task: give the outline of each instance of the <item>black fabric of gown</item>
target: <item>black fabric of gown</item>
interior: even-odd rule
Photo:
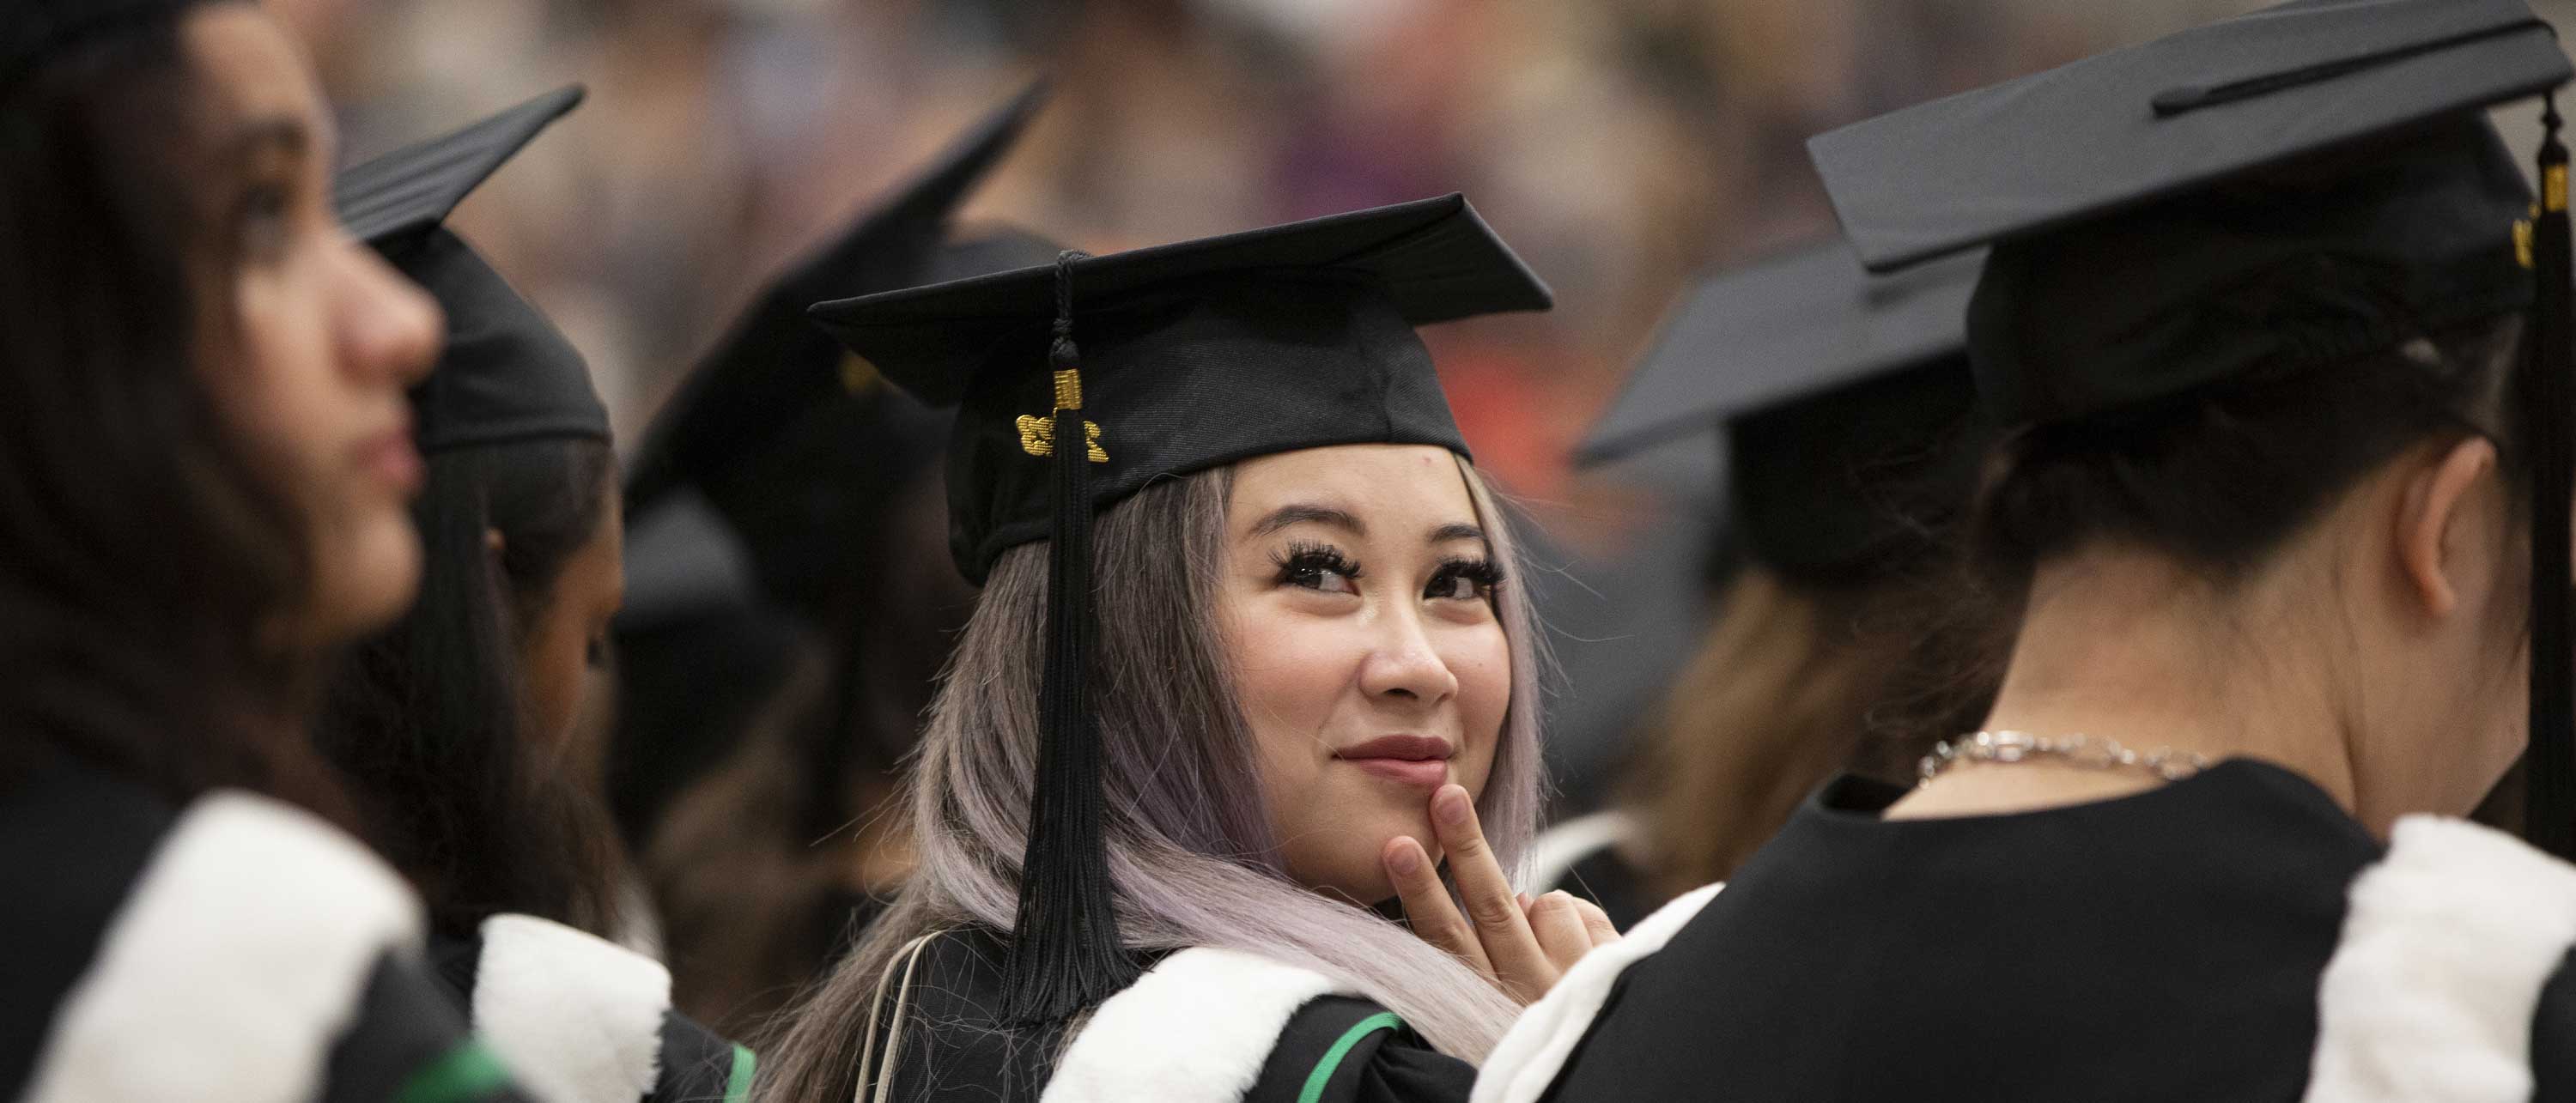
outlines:
[[[2286,770],[2239,759],[2134,797],[2009,815],[1887,821],[1878,814],[1905,790],[1847,776],[1823,788],[1662,951],[1627,971],[1546,1098],[1562,1103],[1720,1098],[1743,1102],[1854,1100],[2297,1100],[2306,1086],[2317,1036],[2320,975],[2339,942],[2349,883],[2383,848],[2315,786]],[[2538,1100],[2576,1100],[2576,991],[2563,964],[2543,990],[2532,1048]]]
[[[942,935],[922,951],[915,966],[906,1022],[894,1061],[894,1099],[909,1103],[1018,1103],[1038,1100],[1068,1039],[1063,1024],[1038,1030],[1002,1028],[995,1017],[1002,1000],[1002,965],[1008,952],[1005,939],[987,930],[959,930]],[[1407,1027],[1367,1035],[1347,1051],[1327,1081],[1317,1103],[1430,1103],[1466,1100],[1473,1085],[1473,1066],[1435,1051]],[[1318,1063],[1349,1029],[1385,1009],[1364,999],[1326,996],[1308,1003],[1290,1019],[1245,1100],[1249,1103],[1296,1103]],[[891,1025],[894,998],[891,985],[874,1043],[882,1054]]]
[[[98,960],[111,925],[182,813],[139,785],[69,758],[46,754],[0,787],[0,878],[16,895],[7,920],[8,965],[0,970],[0,1097],[19,1098],[28,1091],[65,1001]],[[408,955],[389,951],[376,962],[352,1004],[312,1028],[330,1037],[317,1098],[322,1103],[354,1103],[393,1099],[408,1087],[416,1098],[461,1103],[502,1103],[524,1099],[511,1088],[450,1079],[442,1092],[422,1088],[420,1078],[472,1048],[463,1017],[453,1010],[426,969]],[[262,944],[264,930],[227,931],[247,953],[274,960],[282,951]],[[166,1043],[161,1037],[136,1037],[132,1042],[138,1052]],[[199,983],[201,978],[171,977],[171,984]],[[245,883],[242,892],[264,892],[264,886]]]

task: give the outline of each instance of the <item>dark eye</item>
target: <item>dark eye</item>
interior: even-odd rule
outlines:
[[[1357,581],[1361,575],[1360,567],[1330,545],[1293,544],[1285,554],[1272,557],[1278,568],[1278,584],[1334,593],[1357,593]]]
[[[1428,600],[1448,600],[1479,601],[1488,600],[1502,579],[1501,571],[1488,560],[1460,558],[1446,561],[1435,571],[1423,595]]]
[[[242,258],[253,260],[268,260],[283,254],[287,243],[292,203],[289,187],[278,183],[255,183],[246,189],[236,207],[233,223],[235,246]]]

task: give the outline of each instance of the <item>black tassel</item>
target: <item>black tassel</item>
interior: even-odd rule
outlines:
[[[2531,676],[2525,834],[2530,843],[2562,859],[2576,858],[2576,651],[2571,651],[2570,536],[2571,493],[2576,493],[2576,426],[2576,380],[2571,380],[2571,362],[2576,356],[2576,323],[2571,323],[2571,252],[2568,201],[2568,153],[2559,136],[2561,118],[2548,98],[2538,165],[2542,199],[2531,237],[2536,292],[2531,318],[2524,407],[2532,471]]]
[[[1047,633],[1040,706],[1042,733],[1007,981],[1005,1019],[1016,1024],[1058,1023],[1133,983],[1139,972],[1120,944],[1103,831],[1105,808],[1102,749],[1089,699],[1093,634],[1089,473],[1094,448],[1083,417],[1078,351],[1072,335],[1071,266],[1083,253],[1061,253],[1057,269],[1057,314],[1050,357],[1055,383],[1050,456],[1054,470]]]

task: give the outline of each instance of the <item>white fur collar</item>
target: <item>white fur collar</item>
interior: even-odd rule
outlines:
[[[1173,952],[1135,983],[1103,1003],[1068,1046],[1042,1096],[1042,1103],[1103,1103],[1154,1100],[1163,1103],[1237,1103],[1253,1087],[1285,1027],[1300,1008],[1320,996],[1358,994],[1320,974],[1236,950],[1202,947]]]
[[[1553,1083],[1571,1053],[1601,1011],[1617,980],[1632,965],[1661,950],[1724,886],[1719,883],[1701,887],[1672,900],[1624,934],[1620,941],[1585,954],[1544,997],[1524,1010],[1481,1067],[1472,1094],[1473,1103],[1528,1103],[1539,1098]]]
[[[2576,870],[2504,834],[2460,821],[2418,816],[2398,822],[2389,854],[2355,880],[2340,942],[2322,977],[2319,996],[2320,1028],[2306,1099],[2342,1103],[2394,1100],[2478,1103],[2526,1100],[2533,1088],[2529,1052],[2533,1018],[2542,989],[2576,942]]]
[[[66,997],[24,1099],[30,1103],[111,1103],[186,1099],[214,1103],[298,1103],[320,1095],[328,1054],[346,1030],[377,964],[393,949],[416,953],[424,923],[418,905],[394,873],[358,843],[308,813],[268,799],[239,793],[216,793],[191,804],[158,847],[103,936],[97,958]]]
[[[472,1004],[474,1029],[531,1092],[550,1103],[631,1103],[654,1090],[658,1075],[661,1033],[670,1004],[670,975],[663,965],[635,952],[578,930],[530,915],[500,914],[485,920]]]

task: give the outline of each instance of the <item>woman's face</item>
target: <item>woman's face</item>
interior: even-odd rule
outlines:
[[[548,746],[567,747],[587,691],[606,658],[610,623],[623,604],[622,511],[613,486],[603,492],[610,496],[589,539],[565,561],[542,605],[525,627],[520,643],[520,662],[525,678],[527,737]]]
[[[441,322],[435,304],[340,227],[329,199],[334,133],[306,61],[274,20],[251,4],[225,3],[194,8],[181,27],[182,41],[207,93],[195,110],[209,203],[198,223],[211,233],[200,253],[209,271],[197,348],[221,415],[256,471],[294,508],[306,540],[310,590],[288,625],[288,643],[321,647],[363,635],[401,614],[417,587],[420,553],[407,505],[425,475],[413,442],[405,390],[426,375],[440,347]]]
[[[1357,445],[1305,450],[1248,460],[1236,466],[1226,522],[1228,546],[1219,599],[1233,669],[1262,768],[1262,789],[1293,878],[1367,904],[1393,895],[1377,855],[1394,835],[1431,841],[1427,802],[1439,785],[1454,782],[1479,795],[1492,766],[1511,691],[1510,648],[1492,601],[1499,575],[1459,465],[1448,451],[1428,446]]]

